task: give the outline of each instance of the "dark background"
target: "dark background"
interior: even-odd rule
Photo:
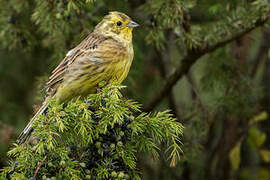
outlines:
[[[123,92],[125,97],[133,99],[143,104],[144,111],[148,112],[166,109],[171,109],[177,120],[185,126],[182,142],[183,155],[181,160],[176,167],[169,167],[169,163],[163,155],[161,146],[161,158],[157,161],[143,155],[138,156],[139,163],[137,167],[142,169],[142,179],[265,179],[270,179],[270,123],[269,119],[270,107],[270,37],[269,20],[270,6],[268,0],[231,0],[225,1],[203,0],[131,0],[120,1],[98,0],[94,1],[88,0],[69,1],[63,0],[38,0],[34,1],[18,0],[0,0],[0,169],[7,164],[6,152],[31,117],[36,106],[41,103],[44,92],[44,85],[50,73],[62,59],[66,53],[85,38],[92,31],[94,26],[110,11],[115,10],[123,12],[142,25],[134,30],[133,37],[135,56],[128,78],[122,83],[128,87]]]

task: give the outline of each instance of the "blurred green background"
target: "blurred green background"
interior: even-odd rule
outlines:
[[[270,6],[269,0],[230,0],[226,1],[202,0],[126,0],[119,1],[98,0],[0,0],[0,169],[7,164],[6,152],[33,114],[35,107],[41,104],[44,94],[44,85],[50,73],[62,59],[66,53],[84,39],[93,29],[96,24],[110,11],[116,10],[125,13],[142,26],[134,30],[133,37],[135,56],[128,78],[122,83],[128,87],[123,92],[125,97],[133,99],[143,104],[145,111],[153,111],[161,109],[171,109],[178,121],[184,124],[185,128],[182,140],[183,153],[181,161],[174,167],[170,167],[168,161],[164,158],[162,148],[160,152],[161,156],[160,160],[154,160],[142,154],[138,158],[143,179],[243,179],[247,180],[270,179],[270,123],[269,119],[270,105],[270,30],[269,22]],[[162,97],[158,92],[162,90]]]

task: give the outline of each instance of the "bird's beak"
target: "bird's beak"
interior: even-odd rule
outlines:
[[[131,28],[137,27],[140,26],[139,24],[131,20],[128,24],[127,26]]]

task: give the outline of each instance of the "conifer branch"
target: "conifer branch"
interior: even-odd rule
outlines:
[[[237,32],[229,37],[219,41],[214,44],[208,46],[209,42],[203,43],[205,44],[198,47],[199,48],[189,50],[186,56],[182,59],[181,64],[177,67],[175,72],[167,78],[167,79],[160,89],[153,97],[148,104],[144,107],[144,111],[149,112],[153,110],[171,90],[177,82],[181,78],[188,73],[193,64],[196,62],[204,55],[212,52],[219,48],[224,46],[235,40],[240,38],[244,35],[261,26],[265,24],[269,18],[269,14],[268,13],[267,18],[263,19],[259,19],[251,26],[247,27],[241,31]]]
[[[135,156],[141,152],[150,154],[155,158],[159,158],[159,145],[166,144],[166,152],[172,166],[175,166],[182,152],[180,138],[183,133],[183,126],[171,115],[169,110],[152,114],[140,113],[140,105],[132,100],[124,100],[119,90],[124,87],[112,82],[98,92],[90,95],[85,99],[78,99],[68,102],[65,107],[51,100],[46,115],[40,115],[33,125],[34,130],[31,138],[36,140],[36,142],[28,141],[22,146],[14,144],[14,148],[8,153],[12,159],[10,165],[0,170],[0,179],[44,179],[48,178],[55,179],[124,179],[140,179],[139,172],[136,168],[137,161]],[[133,112],[138,112],[138,116],[133,116]]]

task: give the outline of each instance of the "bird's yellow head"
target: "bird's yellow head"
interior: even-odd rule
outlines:
[[[103,18],[103,20],[95,27],[95,31],[103,33],[106,36],[110,36],[117,39],[117,40],[122,41],[125,43],[131,43],[132,41],[132,32],[133,28],[139,26],[136,22],[132,21],[130,17],[129,17],[123,13],[114,11],[115,12],[111,12]]]

